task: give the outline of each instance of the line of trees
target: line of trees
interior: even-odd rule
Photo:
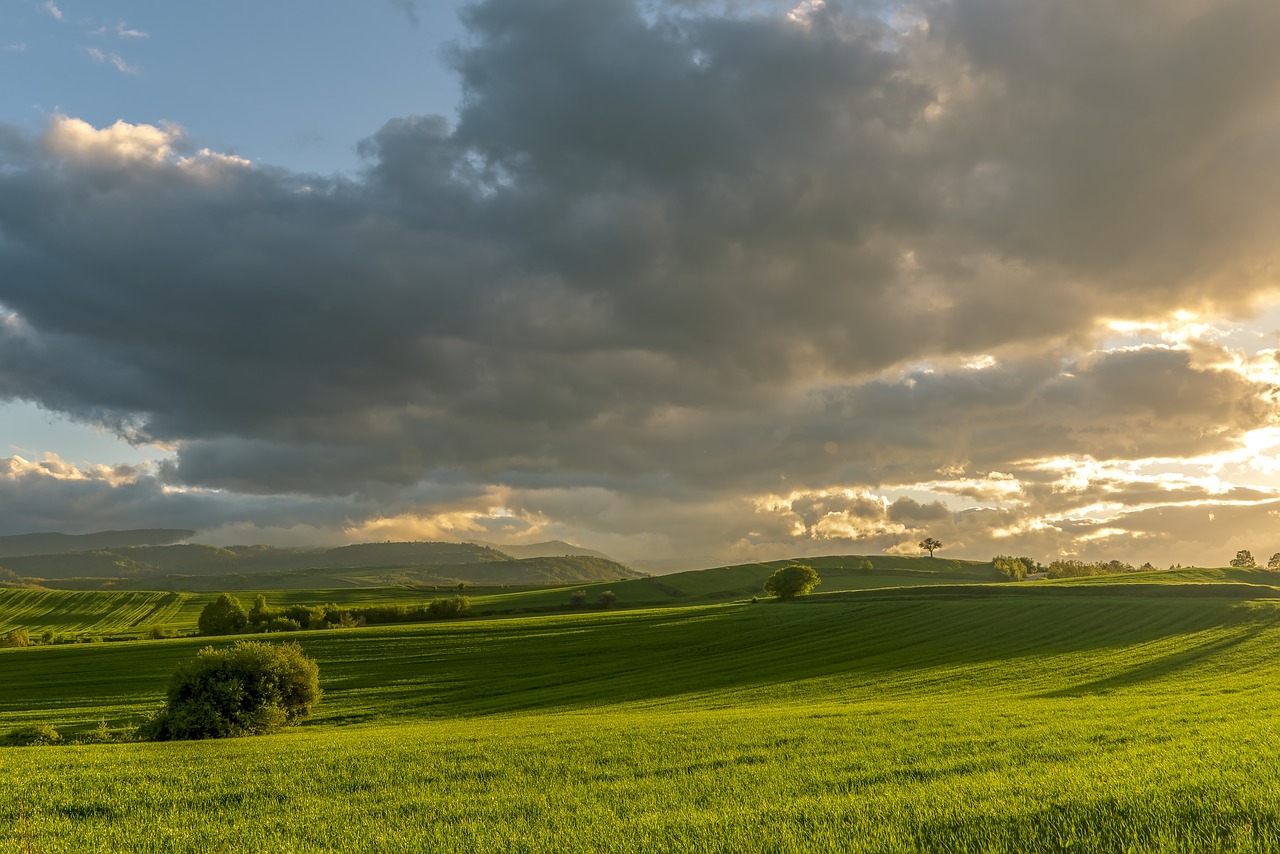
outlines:
[[[470,601],[464,596],[437,598],[425,603],[412,605],[396,604],[344,608],[336,604],[314,605],[295,605],[277,608],[270,605],[264,595],[258,594],[252,608],[247,611],[236,596],[224,593],[203,609],[198,619],[198,630],[201,635],[222,635],[357,627],[366,625],[429,621],[462,617],[470,613]]]

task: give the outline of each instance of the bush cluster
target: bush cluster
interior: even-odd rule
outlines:
[[[271,732],[309,717],[321,695],[318,666],[295,643],[275,644],[252,641],[240,641],[231,646],[218,649],[207,647],[176,671],[167,693],[165,707],[139,729],[138,736],[147,740],[180,740],[229,737]]]
[[[345,608],[336,604],[272,607],[263,595],[258,595],[252,608],[247,611],[233,594],[223,593],[202,611],[198,623],[201,635],[219,635],[360,627],[366,625],[427,621],[462,617],[470,612],[470,601],[464,596],[437,598],[425,603],[410,605],[400,604]]]
[[[1023,581],[1027,575],[1037,573],[1043,569],[1035,560],[1029,557],[1015,557],[1003,555],[992,558],[993,566],[998,573],[1008,580],[1013,581]]]
[[[16,728],[0,736],[0,746],[8,747],[19,746],[52,745],[61,743],[62,739],[58,731],[52,726],[48,724],[37,724]]]
[[[1071,559],[1059,559],[1050,563],[1046,569],[1049,578],[1060,578],[1083,577],[1137,572],[1153,568],[1148,565],[1140,568],[1118,560],[1090,562]]]

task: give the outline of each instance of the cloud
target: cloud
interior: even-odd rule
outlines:
[[[155,126],[147,125],[133,125],[120,120],[108,128],[98,129],[81,120],[63,116],[55,116],[41,142],[49,153],[86,162],[110,162],[122,165],[137,161],[161,162],[170,157],[183,140],[182,130],[174,125]]]
[[[27,51],[27,47],[26,43],[12,43],[0,47],[0,53],[24,53]]]
[[[1013,0],[931,5],[890,15],[835,3],[721,12],[710,4],[577,0],[485,0],[463,10],[470,36],[449,54],[464,91],[455,122],[434,115],[393,118],[359,145],[367,167],[356,177],[303,175],[200,148],[174,125],[119,122],[103,129],[60,115],[38,139],[8,128],[0,140],[0,393],[177,449],[155,477],[171,488],[216,489],[256,507],[276,495],[360,505],[348,528],[517,524],[617,538],[628,546],[706,554],[755,554],[836,537],[892,549],[921,522],[955,524],[953,539],[989,545],[1001,530],[1063,549],[1097,529],[1053,527],[1055,472],[1044,461],[1210,460],[1275,424],[1276,395],[1262,358],[1197,339],[1176,318],[1244,317],[1276,293],[1277,182],[1280,8],[1268,2],[1084,4],[1052,10]],[[478,507],[418,501],[417,491],[456,481],[506,503]],[[824,507],[845,490],[862,497],[829,511],[801,505],[782,522],[759,510],[776,496],[817,495]],[[1104,343],[1124,324],[1180,330],[1162,346],[1123,348]],[[939,492],[890,496],[887,488],[934,482]]]
[[[86,48],[85,53],[97,62],[104,64],[109,64],[122,73],[129,74],[137,74],[141,69],[135,65],[130,65],[119,55],[113,52],[108,53],[96,48]]]
[[[65,19],[63,11],[51,0],[45,0],[41,7],[49,13],[55,20],[62,21]]]

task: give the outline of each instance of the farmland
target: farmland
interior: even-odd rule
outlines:
[[[793,603],[731,601],[293,634],[320,663],[325,697],[314,720],[296,731],[253,739],[187,744],[104,744],[0,750],[5,774],[24,781],[23,798],[0,805],[0,850],[21,850],[23,826],[36,851],[197,850],[442,850],[1265,851],[1280,848],[1279,693],[1280,604],[1259,581],[1206,570],[1182,583],[1044,583],[982,587],[930,585],[821,594]],[[72,735],[100,724],[121,728],[156,706],[174,666],[206,641],[178,640],[0,651],[0,729],[43,720]]]
[[[104,590],[46,590],[0,589],[0,633],[24,628],[35,637],[47,632],[70,637],[116,639],[142,638],[152,630],[193,633],[200,610],[217,596],[217,587],[205,592],[171,592]],[[584,589],[593,603],[604,590],[612,591],[621,607],[724,602],[747,599],[760,592],[767,575],[786,561],[776,561],[688,572],[653,578],[611,578],[606,581],[509,584],[465,584],[463,589],[478,614],[564,609],[573,590]],[[856,557],[829,557],[813,561],[823,574],[822,590],[830,592],[936,584],[990,583],[994,577],[990,563],[906,558],[876,558],[872,568],[861,568]],[[236,592],[248,604],[260,592],[275,606],[333,603],[348,607],[393,604],[415,604],[457,591],[454,585],[349,586],[328,588],[273,588],[265,584]],[[533,561],[511,561],[507,563],[528,566]],[[254,579],[269,582],[272,577]]]

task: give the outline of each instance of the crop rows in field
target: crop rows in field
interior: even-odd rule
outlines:
[[[91,633],[105,635],[135,634],[153,626],[166,626],[182,620],[181,615],[191,594],[141,591],[81,591],[0,589],[0,632],[23,628],[34,635],[49,631],[59,634]]]
[[[532,709],[569,710],[621,703],[684,702],[692,696],[724,703],[804,698],[910,697],[922,691],[974,692],[992,687],[1040,695],[1063,695],[1144,684],[1175,672],[1185,681],[1222,665],[1250,685],[1274,671],[1280,609],[1275,603],[1219,599],[1054,597],[847,599],[814,597],[808,602],[573,613],[517,619],[495,619],[290,634],[321,662],[328,699],[319,714],[347,719],[428,715],[480,715]],[[208,641],[195,639],[79,649],[58,648],[0,651],[7,679],[0,693],[0,720],[22,721],[26,710],[71,710],[61,724],[94,721],[93,697],[112,696],[121,716],[157,702],[177,661]]]
[[[45,852],[154,850],[903,851],[1009,852],[1110,851],[1280,851],[1280,741],[1271,722],[1280,719],[1280,603],[1218,596],[1073,595],[1051,586],[1045,593],[949,598],[928,590],[891,596],[813,596],[809,601],[587,612],[292,634],[320,663],[325,696],[314,722],[291,734],[213,743],[14,749],[0,753],[0,767],[17,780],[34,849]],[[0,727],[41,719],[68,727],[126,720],[157,704],[173,667],[206,641],[187,640],[0,651]],[[0,802],[0,849],[20,850],[18,801]]]

